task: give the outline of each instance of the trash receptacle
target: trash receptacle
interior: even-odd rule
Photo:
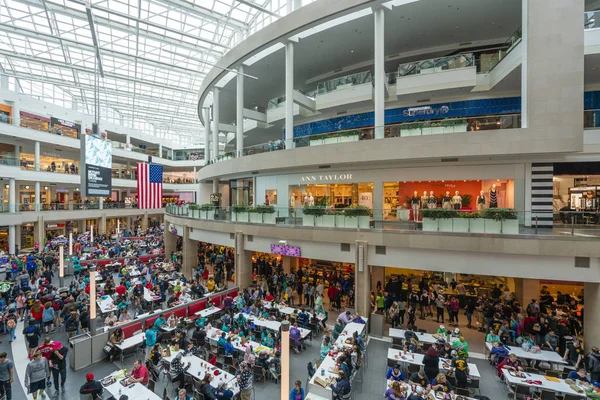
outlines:
[[[69,365],[72,370],[77,371],[92,364],[91,360],[92,340],[91,335],[86,333],[74,336],[69,339]]]
[[[370,335],[372,336],[379,337],[383,337],[384,325],[384,314],[372,313],[370,316],[369,320],[370,328]]]

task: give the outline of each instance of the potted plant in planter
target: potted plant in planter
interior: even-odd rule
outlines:
[[[327,210],[323,216],[321,218],[323,227],[335,227],[336,225],[336,216],[338,212],[333,210]]]
[[[422,129],[424,125],[424,123],[420,122],[413,122],[411,123],[406,123],[401,125],[400,128],[400,133],[401,137],[410,136],[418,136],[422,135]]]
[[[484,232],[489,233],[500,234],[502,229],[502,220],[503,218],[502,213],[498,212],[499,209],[495,208],[485,209],[482,213],[482,217],[484,221]]]
[[[200,206],[200,219],[214,219],[214,212],[213,212],[215,207],[210,203],[205,203]]]
[[[271,224],[275,224],[276,223],[275,214],[275,207],[270,205],[257,205],[256,210],[257,212],[260,216],[261,223]]]
[[[200,207],[198,204],[194,203],[189,203],[188,206],[188,208],[190,212],[190,217],[193,218],[199,218],[200,216]]]
[[[370,215],[371,211],[368,207],[359,205],[354,207],[349,207],[344,210],[345,218],[345,227],[354,228],[369,229],[370,225]]]
[[[468,228],[470,233],[485,233],[485,222],[480,212],[474,212],[470,213],[465,213],[464,217],[468,220]]]
[[[262,214],[258,214],[257,208],[253,207],[249,207],[247,211],[248,211],[248,218],[249,218],[248,222],[253,223],[262,223]]]
[[[320,134],[318,135],[311,135],[309,138],[309,144],[310,146],[314,146],[323,145],[324,143],[325,135]]]
[[[248,206],[244,205],[237,204],[232,206],[232,221],[241,222],[248,222]]]
[[[467,212],[456,212],[456,216],[452,220],[452,224],[453,226],[451,231],[456,232],[469,233],[469,221],[473,213]]]
[[[337,210],[333,211],[329,211],[329,213],[334,215],[334,226],[337,227],[345,227],[345,218],[344,211],[342,210]]]
[[[519,234],[519,223],[517,213],[512,209],[506,208],[504,209],[498,209],[502,216],[502,234]]]
[[[321,217],[325,214],[325,208],[321,206],[316,205],[314,206],[304,206],[303,211],[303,226],[320,226],[321,221]]]
[[[438,208],[434,209],[424,209],[421,211],[422,219],[422,227],[423,231],[431,231],[452,232],[453,218],[457,217],[457,211]]]

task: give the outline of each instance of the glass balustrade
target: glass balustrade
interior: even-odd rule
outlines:
[[[398,68],[398,77],[439,72],[447,70],[470,67],[474,66],[474,55],[469,53],[470,54],[461,54],[444,57],[432,58],[430,59],[417,61],[400,64]]]
[[[589,12],[585,12],[584,23],[584,29],[593,29],[600,28],[600,11],[591,11]]]

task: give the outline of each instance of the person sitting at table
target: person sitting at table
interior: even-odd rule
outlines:
[[[587,398],[595,400],[600,400],[600,382],[596,381],[586,389],[586,394]]]
[[[345,324],[338,318],[334,326],[332,334],[332,338],[335,342],[339,336],[343,331]]]
[[[79,393],[83,395],[90,395],[92,400],[101,400],[103,392],[103,387],[100,382],[95,380],[93,372],[86,375],[86,382],[80,388]]]
[[[412,385],[416,385],[425,388],[430,389],[430,381],[426,374],[425,373],[424,369],[419,369],[419,371],[415,372],[410,376],[409,380],[409,384]]]
[[[467,361],[463,351],[460,351],[457,358],[453,359],[451,364],[451,368],[454,374],[456,381],[456,386],[459,388],[466,388],[468,383],[467,378],[469,374],[469,369]]]
[[[197,329],[204,329],[206,325],[207,321],[207,318],[202,316],[200,316],[195,320],[194,325],[195,325]]]
[[[273,333],[271,332],[269,332],[267,337],[266,335],[262,340],[262,345],[263,345],[270,348],[274,348],[274,340]],[[291,333],[291,328],[290,331]],[[291,334],[290,337],[291,339]]]
[[[304,328],[306,328],[308,324],[310,317],[308,313],[304,310],[300,310],[297,321],[300,326]]]
[[[205,330],[198,328],[196,328],[193,333],[192,338],[197,344],[197,346],[202,347],[206,346],[206,337],[207,335]]]
[[[437,391],[441,391],[447,394],[454,395],[454,389],[450,383],[449,383],[445,374],[441,373],[436,376],[436,378],[431,381],[431,389]]]
[[[298,322],[294,323],[290,329],[289,334],[290,342],[292,343],[295,353],[299,353],[301,350],[305,350],[306,348],[301,337],[301,332],[299,328],[298,327]]]
[[[563,360],[568,361],[570,365],[575,366],[575,368],[578,368],[581,361],[582,361],[584,353],[583,354],[583,349],[579,340],[577,337],[574,337],[572,343],[568,344],[564,353]]]
[[[411,393],[406,400],[421,400],[425,398],[426,394],[426,390],[424,389],[420,386],[416,386],[415,391]]]
[[[550,329],[548,333],[544,337],[542,345],[548,346],[549,347],[554,351],[558,352],[559,350],[559,339],[554,330]]]
[[[436,334],[441,335],[445,336],[444,337],[448,336],[448,332],[444,325],[440,325],[436,332]]]
[[[149,372],[148,370],[141,360],[137,359],[134,363],[133,368],[131,372],[128,376],[127,384],[136,383],[140,383],[145,386],[148,384],[149,376]]]
[[[161,313],[154,323],[154,328],[158,331],[162,325],[163,325],[167,322],[163,313]]]
[[[264,350],[264,349],[259,352],[258,357],[256,357],[254,361],[254,365],[257,365],[262,367],[264,373],[265,372],[269,369],[269,356],[266,350]]]
[[[154,366],[158,366],[159,363],[162,358],[162,348],[160,344],[155,344],[152,348],[148,357]]]
[[[268,302],[272,302],[275,299],[273,295],[268,291],[267,291],[265,296],[265,300]]]
[[[213,388],[210,383],[213,379],[213,374],[205,374],[205,375],[200,384],[200,388],[201,392],[204,396],[205,400],[222,400],[231,399],[233,396],[233,391],[222,388],[223,387]]]
[[[492,349],[491,348],[490,353],[489,360],[493,363],[495,363],[499,358],[500,357],[507,357],[509,353],[505,346],[500,342],[494,342]]]
[[[324,336],[320,349],[320,358],[322,362],[327,356],[331,348],[331,340],[329,336]]]
[[[182,362],[182,358],[183,354],[180,352],[175,356],[171,362],[169,372],[170,377],[172,382],[179,382],[179,389],[184,389],[185,385],[184,373],[190,368],[192,362],[188,362],[186,366]]]
[[[206,283],[206,287],[209,292],[213,292],[215,290],[216,284],[213,276],[211,275],[210,275]]]
[[[255,304],[253,305],[252,305],[250,310],[250,314],[257,317],[261,315],[261,311],[259,307]]]
[[[340,370],[336,379],[335,385],[330,385],[332,392],[332,400],[349,400],[351,397],[351,385],[349,379],[344,371]]]
[[[235,353],[235,349],[233,345],[231,343],[231,337],[228,337],[224,346],[225,352],[225,356],[228,357],[233,357],[233,356]]]
[[[407,389],[402,387],[400,383],[400,382],[395,381],[391,383],[390,388],[387,389],[384,394],[384,399],[395,400],[402,400],[406,399]]]
[[[344,325],[349,323],[353,321],[354,318],[352,314],[348,311],[341,312],[338,318],[340,321],[344,323]]]
[[[463,335],[459,336],[457,340],[456,340],[452,343],[452,347],[458,352],[463,351],[465,354],[467,358],[468,356],[468,344],[465,339]]]
[[[194,339],[193,339],[188,342],[187,347],[184,352],[184,356],[191,354],[197,357],[201,357],[201,350],[197,345]]]
[[[498,366],[497,368],[498,372],[498,376],[502,378],[503,377],[502,370],[503,369],[505,369],[515,371],[523,371],[523,367],[521,362],[514,353],[510,353],[508,357],[503,360]]]
[[[243,313],[239,313],[237,317],[234,321],[234,324],[239,328],[243,327],[247,324],[247,320]]]
[[[404,381],[405,379],[404,375],[402,374],[401,369],[399,364],[397,364],[392,367],[388,369],[386,376],[387,381],[388,380],[395,381]]]
[[[319,322],[322,324],[323,328],[326,328],[326,322],[328,317],[328,313],[327,312],[323,307],[322,305],[320,306],[317,305],[315,308],[315,312],[317,315],[318,316],[322,314],[324,318]]]
[[[590,382],[587,377],[587,371],[583,368],[578,368],[577,370],[573,370],[568,373],[567,379],[570,379],[574,381],[579,381],[583,382],[586,386],[590,384]]]
[[[489,343],[501,342],[500,338],[495,330],[491,329],[489,333],[487,335],[485,341]]]
[[[105,325],[109,325],[111,321],[113,324],[117,322],[117,317],[116,317],[114,312],[110,312],[108,316],[105,319]]]
[[[109,354],[109,362],[113,362],[115,356],[119,353],[119,349],[115,345],[121,344],[125,340],[123,332],[121,328],[117,328],[110,336],[109,343],[111,343],[112,347],[112,348]]]

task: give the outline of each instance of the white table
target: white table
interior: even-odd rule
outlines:
[[[398,363],[405,363],[417,365],[423,365],[424,354],[410,353],[403,356],[403,351],[390,348],[388,351],[388,359],[396,361]],[[482,378],[476,364],[468,363],[469,371],[469,375],[473,377]],[[449,369],[444,367],[444,362],[450,365],[451,360],[440,358],[439,369],[445,371]]]
[[[141,319],[147,317],[156,315],[157,316],[161,315],[159,314],[166,312],[162,310],[154,310],[153,312],[149,312],[141,314],[139,314],[135,317],[138,319]]]
[[[149,302],[157,301],[161,299],[161,296],[157,295],[156,295],[148,289],[146,288],[144,288],[144,299]]]
[[[341,333],[335,343],[339,347],[344,346],[348,347],[349,345],[345,343],[346,339],[351,339],[354,333],[362,334],[367,324],[363,324],[351,322],[346,325]],[[368,322],[368,318],[364,318],[365,321]]]
[[[130,348],[134,347],[143,343],[143,332],[134,335],[124,340],[121,344],[117,344],[116,346],[119,350],[123,351]]]
[[[150,390],[145,386],[140,383],[136,383],[132,385],[126,386],[121,385],[120,381],[126,378],[121,378],[116,380],[113,384],[104,387],[110,394],[116,398],[120,397],[120,395],[127,395],[130,400],[162,400],[162,398]],[[110,375],[114,376],[116,373]]]
[[[512,375],[507,369],[503,369],[502,372],[508,383],[518,385],[527,386],[533,388],[550,390],[556,392],[566,394],[572,394],[584,398],[586,397],[585,393],[578,393],[572,389],[563,379],[559,379],[559,382],[554,382],[545,378],[545,376],[537,374],[525,373],[526,378],[520,378]],[[536,385],[525,382],[528,380],[538,380],[542,382],[542,385]]]
[[[274,349],[260,344],[260,343],[250,340],[245,343],[243,346],[239,337],[237,339],[231,342],[231,343],[235,349],[245,353],[247,346],[252,346],[254,354],[258,354],[262,349],[266,350],[270,353],[273,353]],[[211,329],[206,329],[207,339],[212,343],[217,343],[221,335],[222,331],[214,327],[209,328]]]
[[[226,388],[233,391],[235,396],[239,391],[239,386],[235,378],[235,376],[208,363],[204,360],[198,357],[192,355],[188,355],[181,358],[182,365],[187,366],[187,363],[190,362],[190,366],[186,372],[191,375],[200,380],[202,380],[208,368],[213,375],[213,379],[210,383],[212,387],[217,388],[221,384],[227,384]],[[183,351],[180,350],[176,352],[171,350],[171,356],[162,358],[167,362],[171,363],[175,356]],[[214,375],[214,371],[219,370],[219,376]]]
[[[104,296],[102,297],[97,299],[97,303],[100,309],[101,313],[106,314],[104,313],[114,312],[118,310],[118,306],[114,304],[114,299],[110,296]]]
[[[275,321],[263,319],[260,319],[252,315],[248,314],[243,314],[249,322],[253,322],[257,326],[261,326],[274,331],[280,331],[281,324],[279,321]],[[304,328],[299,327],[298,329],[300,330],[302,339],[305,339],[311,335],[311,330]],[[234,315],[234,319],[238,319],[239,313]]]
[[[133,277],[140,276],[141,274],[141,272],[136,268],[130,268],[132,267],[128,268],[127,267],[129,275]]]
[[[276,305],[272,303],[274,302],[270,302],[263,300],[262,303],[266,308],[278,310],[278,312],[288,315],[291,315],[296,311],[300,312],[300,310],[292,307],[281,305]],[[319,321],[323,321],[326,318],[324,314],[319,314],[318,313],[317,318]],[[312,317],[312,311],[308,316]]]
[[[414,331],[417,336],[419,342],[428,343],[432,343],[430,344],[436,343],[438,339],[433,336],[432,334],[426,333],[421,333]],[[389,336],[395,338],[399,338],[403,339],[405,338],[404,333],[405,335],[406,330],[400,329],[390,328],[389,331]],[[446,340],[446,338],[443,339]]]
[[[200,317],[207,317],[211,315],[216,314],[222,311],[222,310],[214,306],[211,307],[197,312],[194,314]]]
[[[539,361],[544,361],[548,362],[552,364],[568,364],[562,358],[559,354],[553,351],[543,350],[539,353],[533,353],[524,351],[521,347],[517,346],[511,346],[506,348],[509,352],[515,354],[518,358],[523,359],[527,359]],[[491,351],[493,344],[486,341],[486,347],[488,351]]]

